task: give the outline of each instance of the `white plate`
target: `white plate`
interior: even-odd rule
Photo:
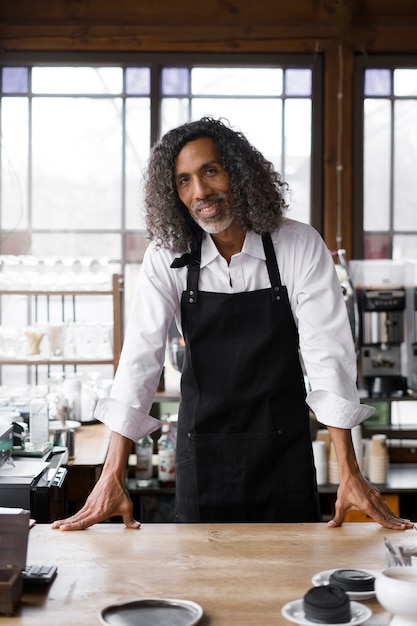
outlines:
[[[75,429],[81,426],[81,422],[72,420],[66,420],[65,425],[61,425],[63,424],[58,420],[54,420],[56,421],[50,421],[49,424],[49,430],[51,431],[60,430],[64,431],[65,430]]]
[[[334,569],[328,570],[317,573],[313,576],[312,581],[313,585],[317,587],[317,586],[328,585],[331,574],[341,568],[336,568]],[[347,591],[348,596],[352,600],[366,600],[375,597],[375,589],[370,591],[365,591],[361,592],[355,591]],[[375,577],[379,574],[377,572],[364,569],[360,568],[353,568],[355,569],[359,569]]]
[[[199,622],[203,614],[203,610],[201,606],[191,601],[183,600],[155,598],[143,598],[132,600],[116,603],[105,608],[99,614],[100,620],[102,624],[113,626],[148,626],[150,623],[154,626],[163,626],[169,624],[172,626],[193,626]]]
[[[290,621],[305,626],[317,626],[318,622],[314,622],[306,618],[303,608],[303,599],[299,599],[288,603],[281,609],[281,612],[284,617]],[[370,618],[372,614],[371,608],[356,602],[350,602],[351,610],[351,621],[337,624],[326,624],[326,626],[345,626],[347,625],[352,626],[361,624]]]

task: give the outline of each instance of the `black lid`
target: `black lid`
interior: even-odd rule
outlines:
[[[305,617],[311,621],[321,623],[342,623],[349,622],[351,618],[351,613],[349,597],[341,587],[330,584],[312,588],[304,595],[303,602]]]
[[[337,569],[329,576],[329,582],[340,587],[346,591],[352,591],[360,592],[373,591],[375,587],[375,577],[368,572],[357,569]]]

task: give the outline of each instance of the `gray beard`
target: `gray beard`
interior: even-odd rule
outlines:
[[[208,220],[201,220],[194,218],[196,222],[203,230],[209,234],[217,234],[225,230],[229,227],[235,217],[230,212],[224,216],[220,219],[215,218],[214,217],[212,221]]]

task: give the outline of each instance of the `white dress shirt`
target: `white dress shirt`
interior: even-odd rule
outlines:
[[[373,408],[360,404],[356,384],[356,356],[346,307],[331,255],[318,232],[308,225],[285,218],[279,228],[271,234],[283,285],[287,288],[290,303],[299,334],[301,354],[311,390],[306,398],[319,423],[349,429],[359,424],[373,412]],[[181,295],[186,288],[187,268],[170,269],[171,262],[178,254],[151,243],[144,256],[126,330],[123,348],[110,397],[98,403],[95,415],[113,430],[135,441],[160,426],[160,422],[149,415],[159,381],[164,360],[167,335],[173,316],[181,332]],[[202,244],[199,290],[211,292],[233,293],[263,289],[271,286],[267,270],[261,236],[248,231],[241,252],[233,256],[229,265],[219,253],[211,237],[205,234]]]

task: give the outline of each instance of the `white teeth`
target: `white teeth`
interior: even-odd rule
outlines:
[[[212,204],[212,205],[200,209],[200,212],[203,213],[211,212],[216,206],[216,204]]]

